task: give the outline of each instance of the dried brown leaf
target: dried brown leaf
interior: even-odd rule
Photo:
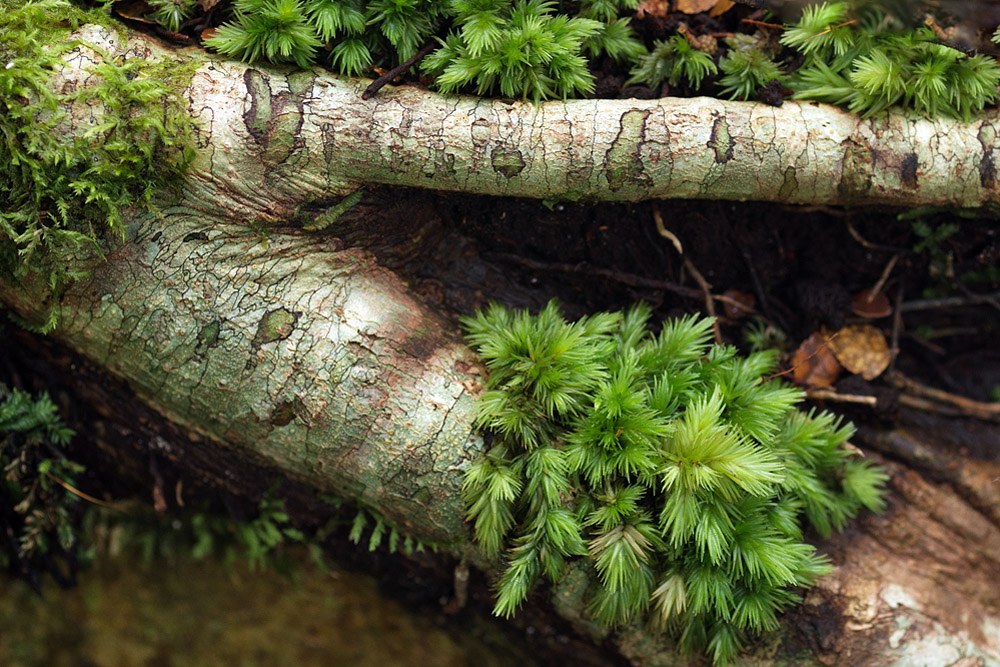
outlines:
[[[217,5],[222,1],[221,0],[198,0],[198,3],[205,12],[207,12]]]
[[[709,16],[713,17],[717,17],[724,13],[733,7],[735,3],[731,0],[717,0],[717,2],[709,13]]]
[[[648,16],[664,18],[670,14],[670,4],[669,0],[644,0],[636,7],[636,16],[641,19]]]
[[[803,341],[793,356],[792,376],[797,383],[815,387],[829,387],[835,382],[841,371],[841,367],[830,348],[830,337],[824,332],[816,332]]]
[[[838,361],[850,372],[861,375],[865,380],[871,380],[880,375],[890,364],[891,354],[883,332],[875,327],[866,324],[843,327],[830,342],[830,346]]]
[[[147,24],[156,25],[155,21],[145,18],[145,14],[152,12],[153,8],[143,0],[137,0],[139,1],[115,5],[114,10],[117,15],[123,18]]]
[[[711,9],[717,4],[718,0],[677,0],[677,10],[687,14],[693,14],[705,12]]]

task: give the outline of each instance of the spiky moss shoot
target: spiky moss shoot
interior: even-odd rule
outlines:
[[[423,46],[437,40],[442,44],[422,65],[425,72],[437,77],[436,87],[445,93],[471,87],[481,94],[499,94],[536,100],[583,95],[592,91],[594,79],[582,54],[586,50],[593,58],[603,53],[629,63],[645,53],[645,47],[636,39],[626,19],[617,16],[634,8],[637,0],[593,0],[581,3],[578,17],[555,13],[556,3],[545,0],[259,0],[235,0],[233,16],[204,42],[215,51],[247,61],[293,62],[305,68],[321,58],[323,45],[330,48],[329,63],[340,74],[361,75],[377,64],[388,66],[411,57]],[[446,40],[435,37],[448,33]]]
[[[631,77],[625,85],[640,83],[656,89],[665,81],[672,87],[682,82],[694,89],[699,88],[705,76],[716,74],[719,69],[709,55],[694,48],[683,35],[675,35],[664,41],[657,40],[651,53],[639,58],[638,64],[630,71]]]
[[[85,274],[87,263],[100,255],[103,239],[124,234],[123,209],[149,203],[156,191],[174,182],[192,157],[192,121],[177,91],[184,89],[194,72],[194,66],[176,62],[114,61],[99,48],[71,38],[70,31],[86,22],[104,22],[99,13],[82,11],[61,0],[0,0],[0,164],[10,165],[0,183],[0,270],[20,280],[30,273],[43,275],[56,295],[68,282]],[[76,48],[88,48],[100,62],[89,69],[87,84],[59,93],[50,85],[54,72],[64,65],[62,58]],[[80,131],[71,115],[72,108],[92,108],[97,122]],[[44,330],[56,325],[58,311],[54,308]]]
[[[653,625],[673,633],[682,649],[707,652],[718,665],[734,659],[747,635],[775,629],[780,609],[798,599],[793,589],[810,585],[831,569],[825,557],[803,541],[802,516],[825,537],[863,509],[882,510],[885,473],[843,446],[854,431],[829,413],[798,410],[802,391],[767,378],[778,356],[772,350],[741,357],[732,346],[710,345],[711,320],[693,316],[665,323],[657,336],[646,327],[652,310],[642,303],[625,312],[602,313],[569,324],[553,302],[536,315],[492,305],[462,323],[490,374],[478,407],[477,424],[494,435],[492,447],[466,473],[462,492],[481,547],[492,556],[505,551],[507,567],[498,584],[495,612],[507,616],[514,614],[540,576],[559,581],[570,558],[588,558],[595,573],[588,612],[602,624],[615,627],[645,615]]]
[[[480,95],[497,95],[539,100],[583,96],[594,91],[594,80],[583,54],[593,59],[606,54],[631,70],[630,84],[642,83],[655,88],[665,80],[672,86],[684,81],[694,90],[720,69],[719,95],[732,99],[753,99],[764,85],[774,80],[791,89],[797,98],[835,103],[867,117],[896,105],[928,116],[943,115],[966,119],[997,100],[1000,71],[993,57],[971,56],[939,42],[930,28],[909,29],[871,2],[818,3],[806,7],[799,22],[785,25],[782,54],[769,36],[737,34],[726,39],[726,49],[719,62],[693,49],[681,35],[654,42],[652,55],[634,33],[631,23],[637,0],[587,0],[564,7],[548,0],[235,0],[233,15],[205,43],[213,50],[248,61],[293,62],[304,68],[326,57],[333,71],[353,76],[370,73],[375,65],[390,66],[415,54],[422,44],[441,43],[420,65],[425,73],[435,77],[434,87],[443,92],[474,91]],[[152,0],[158,9],[149,16],[174,31],[187,14],[190,0]],[[786,72],[779,58],[797,54],[804,56],[804,64],[793,73]]]
[[[987,105],[997,102],[1000,69],[995,58],[983,55],[967,55],[956,48],[939,43],[932,29],[926,26],[913,30],[892,30],[886,16],[874,10],[852,17],[848,3],[823,3],[805,9],[799,23],[786,28],[782,43],[799,51],[806,57],[803,65],[787,79],[787,84],[794,92],[794,98],[819,101],[847,107],[852,112],[868,117],[894,106],[912,109],[926,116],[949,116],[967,121]]]
[[[193,16],[196,6],[196,0],[148,0],[147,4],[155,10],[149,17],[173,32],[180,30],[182,24]]]
[[[722,87],[720,94],[731,99],[747,100],[753,98],[761,88],[771,81],[783,79],[783,73],[779,64],[775,62],[766,46],[765,40],[742,34],[737,34],[725,39],[730,49],[718,65],[724,75],[718,81]]]

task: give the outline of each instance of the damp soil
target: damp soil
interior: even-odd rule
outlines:
[[[711,295],[729,297],[712,303],[725,342],[745,348],[750,327],[768,325],[784,333],[788,352],[821,327],[835,331],[848,324],[871,324],[899,348],[892,365],[911,377],[970,399],[989,402],[1000,388],[1000,226],[994,218],[956,211],[913,211],[790,206],[756,202],[680,201],[590,205],[373,188],[331,234],[346,245],[364,247],[407,279],[429,304],[448,313],[467,313],[493,299],[511,306],[538,309],[555,297],[570,318],[601,310],[619,310],[638,300],[649,302],[659,319],[706,309],[705,289],[691,269],[702,276]],[[879,318],[855,315],[852,297],[876,287],[889,299],[890,313]],[[851,393],[889,389],[885,382],[844,374],[840,380]],[[682,247],[683,253],[657,229],[656,217]],[[878,413],[891,421],[892,410]]]

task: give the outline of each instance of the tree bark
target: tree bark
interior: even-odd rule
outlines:
[[[408,533],[473,554],[459,493],[463,471],[484,449],[472,423],[482,372],[446,314],[434,311],[370,253],[294,226],[362,185],[387,184],[553,199],[622,200],[675,197],[766,199],[783,202],[984,205],[1000,199],[993,165],[995,112],[969,125],[896,116],[863,121],[828,106],[790,103],[778,108],[713,100],[579,101],[538,105],[433,95],[407,87],[362,102],[364,83],[320,73],[249,67],[186,52],[169,56],[205,59],[185,94],[198,124],[198,155],[178,198],[161,200],[155,212],[131,212],[128,239],[60,298],[61,323],[53,336],[131,385],[141,400],[208,442],[228,443],[265,461],[291,479],[369,505]],[[987,664],[1000,662],[1000,537],[996,499],[961,486],[935,483],[893,464],[892,505],[888,514],[864,522],[826,545],[839,567],[789,617],[782,633],[756,649],[756,659],[799,664],[798,650],[825,664],[884,664],[931,657],[928,664]],[[638,664],[675,664],[678,658],[642,628],[629,628],[615,636],[622,653]],[[84,41],[104,47],[111,56],[161,57],[166,50],[146,38],[132,36],[127,43],[92,25],[80,33]],[[41,319],[49,307],[44,286],[2,283],[1,300],[26,319]],[[578,576],[573,575],[553,595],[556,609],[585,628]],[[97,56],[82,47],[69,58],[55,85],[86,85],[85,66]],[[83,132],[95,119],[74,108],[71,131]]]
[[[368,102],[360,98],[367,81],[334,77],[322,72],[252,67],[188,52],[183,55],[204,62],[186,94],[200,129],[200,155],[189,180],[188,203],[209,215],[268,220],[284,219],[303,203],[339,196],[373,183],[554,200],[619,201],[672,198],[751,200],[834,205],[872,204],[977,207],[1000,202],[995,160],[1000,144],[998,111],[990,111],[967,125],[951,119],[921,119],[894,113],[866,120],[825,104],[787,102],[780,107],[705,98],[642,100],[577,100],[539,104],[432,94],[411,86],[384,90]],[[148,58],[164,56],[164,50],[146,39],[124,44],[94,26],[84,31],[84,39],[115,52]]]

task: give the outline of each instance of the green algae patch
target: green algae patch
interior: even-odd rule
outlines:
[[[265,344],[288,338],[294,329],[301,313],[290,311],[284,308],[280,308],[268,312],[260,321],[253,342],[255,348]]]

